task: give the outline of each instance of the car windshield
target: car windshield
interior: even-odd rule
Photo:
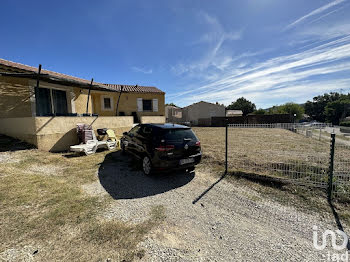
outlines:
[[[196,141],[197,139],[195,135],[192,131],[191,129],[167,129],[163,131],[163,134],[166,141],[178,142],[182,142],[185,139]]]

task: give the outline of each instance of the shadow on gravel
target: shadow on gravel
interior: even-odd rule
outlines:
[[[341,222],[338,214],[331,200],[328,199],[328,203],[331,209],[333,215],[335,219],[336,225],[337,223],[337,228],[342,231],[345,232]],[[350,240],[348,240],[347,247],[348,250],[350,250]]]
[[[121,151],[118,151],[107,154],[104,160],[100,165],[98,172],[98,176],[101,184],[108,193],[115,199],[127,199],[140,198],[160,194],[182,186],[187,184],[194,178],[195,174],[194,172],[189,173],[184,171],[179,171],[171,173],[170,172],[149,176],[144,175],[140,169],[137,161],[133,160],[131,156],[121,154]]]
[[[204,196],[217,184],[226,177],[226,174],[223,174],[220,178],[209,187],[195,199],[192,202],[192,204],[195,204]]]
[[[217,184],[221,181],[227,176],[235,177],[236,179],[240,179],[242,178],[267,186],[281,189],[283,185],[286,183],[278,179],[260,175],[252,173],[240,172],[229,172],[228,174],[224,174],[215,182],[209,187],[200,195],[195,199],[192,202],[192,204],[195,204],[205,195]]]

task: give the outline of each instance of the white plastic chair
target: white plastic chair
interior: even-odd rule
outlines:
[[[81,144],[72,146],[70,146],[70,151],[73,152],[83,152],[87,155],[94,154],[98,148],[107,148],[108,150],[112,150],[116,148],[117,144],[117,141],[98,141],[94,132],[94,130],[85,130],[85,132],[92,132],[92,140],[87,140],[85,144]]]

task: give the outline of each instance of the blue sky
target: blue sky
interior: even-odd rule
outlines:
[[[94,78],[98,82],[125,84],[154,85],[166,92],[166,102],[173,102],[181,106],[202,100],[227,104],[242,96],[246,97],[262,108],[291,101],[301,103],[316,95],[331,91],[350,92],[350,0],[276,0],[216,1],[206,0],[190,1],[186,0],[167,1],[16,1],[3,0],[1,5],[2,23],[1,27],[0,58],[35,66],[41,63],[43,68],[88,79]]]

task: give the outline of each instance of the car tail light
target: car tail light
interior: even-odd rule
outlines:
[[[169,151],[175,148],[175,146],[173,145],[161,145],[156,148],[155,149],[155,150],[164,152],[165,151]]]
[[[197,141],[195,145],[198,146],[202,145],[201,144],[200,141]]]

